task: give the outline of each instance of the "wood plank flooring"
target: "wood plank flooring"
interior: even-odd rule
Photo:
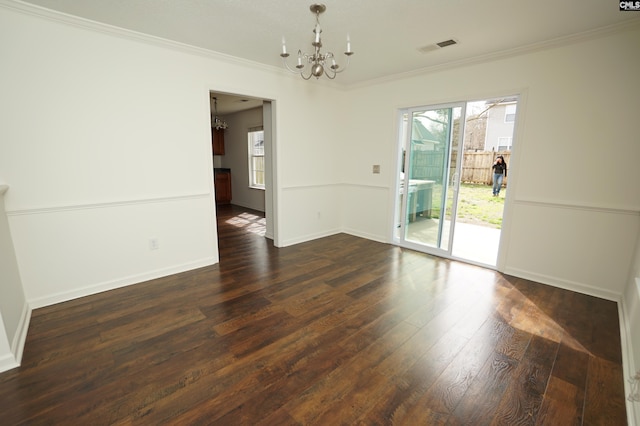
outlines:
[[[392,425],[626,425],[618,315],[616,303],[503,275],[497,272],[343,234],[277,250],[264,236],[264,218],[258,213],[231,206],[219,206],[220,264],[35,310],[32,317],[21,367],[0,375],[0,425]]]

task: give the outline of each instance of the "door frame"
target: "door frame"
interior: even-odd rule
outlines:
[[[276,114],[277,104],[275,97],[265,97],[264,95],[254,94],[240,93],[234,90],[207,88],[207,99],[209,100],[212,93],[219,93],[236,97],[240,99],[248,97],[262,100],[263,124],[265,143],[265,188],[264,192],[265,200],[265,215],[266,229],[265,238],[272,239],[275,247],[281,247],[281,242],[279,221],[278,182],[277,149],[277,118]],[[215,216],[215,200],[213,205],[214,215],[214,226],[216,230],[216,241],[218,237],[217,228],[217,220]],[[212,178],[210,182],[212,196],[215,192]],[[211,168],[213,171],[213,154],[211,157]],[[210,105],[209,107],[209,114],[211,114]]]
[[[428,111],[440,109],[448,109],[453,110],[460,108],[460,118],[458,130],[458,151],[462,153],[464,138],[464,130],[467,102],[451,102],[445,103],[403,108],[398,109],[397,113],[398,133],[396,148],[397,157],[394,192],[393,227],[399,226],[399,235],[392,233],[392,242],[399,246],[446,258],[452,258],[453,240],[455,232],[455,222],[457,214],[457,208],[459,181],[455,176],[460,176],[462,164],[462,156],[457,154],[454,172],[454,180],[451,184],[450,166],[454,139],[453,124],[455,119],[451,116],[450,128],[446,153],[443,163],[444,170],[443,177],[443,189],[441,203],[441,217],[438,224],[438,243],[442,239],[445,232],[446,221],[446,209],[449,190],[453,191],[453,199],[451,207],[446,249],[418,243],[406,239],[407,206],[409,202],[409,197],[405,196],[400,203],[400,176],[401,170],[405,171],[403,186],[408,189],[411,156],[410,151],[411,138],[413,130],[413,113],[421,111]],[[407,118],[405,125],[404,118],[405,113]]]
[[[511,231],[512,213],[514,209],[515,191],[517,187],[520,157],[523,147],[524,120],[528,95],[528,88],[517,88],[519,89],[501,91],[498,95],[485,93],[477,96],[471,96],[462,102],[466,104],[474,101],[512,97],[517,97],[517,111],[514,124],[511,159],[509,166],[509,190],[505,194],[502,225],[499,242],[496,265],[494,266],[459,257],[436,254],[438,256],[501,271],[505,268],[510,235]],[[395,113],[396,141],[393,146],[393,154],[396,158],[395,170],[392,183],[394,188],[390,193],[391,210],[390,215],[391,219],[389,228],[390,232],[389,240],[392,244],[430,254],[419,247],[404,246],[400,245],[396,236],[397,219],[404,217],[404,211],[398,211],[398,190],[400,183],[400,173],[402,166],[402,146],[398,146],[402,133],[402,115],[412,107],[402,107],[398,106]],[[417,108],[459,103],[454,101],[450,102],[429,104],[428,102]]]

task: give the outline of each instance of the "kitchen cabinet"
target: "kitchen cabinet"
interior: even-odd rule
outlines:
[[[230,169],[226,168],[214,168],[214,177],[215,199],[217,204],[230,204],[232,199],[231,182],[231,174]]]
[[[224,133],[224,129],[218,129],[212,128],[212,135],[213,155],[225,155]]]

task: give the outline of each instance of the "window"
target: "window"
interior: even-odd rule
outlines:
[[[512,138],[510,137],[500,137],[498,143],[497,151],[504,151],[511,150],[512,144]]]
[[[264,132],[262,126],[258,127],[250,128],[248,132],[248,150],[249,172],[249,186],[252,188],[265,189],[264,137]]]
[[[516,111],[516,104],[509,104],[511,105],[506,105],[505,116],[505,123],[512,123],[515,121]]]

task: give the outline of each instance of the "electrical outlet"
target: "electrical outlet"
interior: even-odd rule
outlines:
[[[373,173],[375,174],[379,174],[380,172],[380,165],[373,165]]]
[[[155,250],[159,249],[159,242],[157,238],[153,238],[149,239],[149,249],[151,250]]]

